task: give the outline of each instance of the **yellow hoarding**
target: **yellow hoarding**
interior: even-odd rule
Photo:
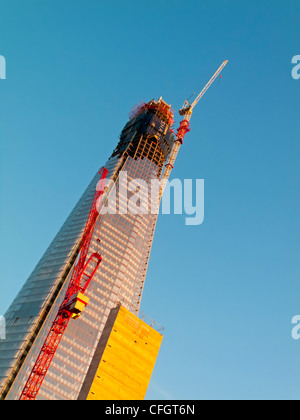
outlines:
[[[95,400],[140,400],[144,399],[152,373],[163,337],[162,335],[123,307],[120,306],[112,310],[101,338],[92,363],[84,383],[78,399]]]

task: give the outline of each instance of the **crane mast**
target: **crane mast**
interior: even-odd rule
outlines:
[[[19,399],[22,400],[35,400],[53,359],[57,349],[70,320],[78,318],[87,304],[89,300],[84,294],[99,266],[102,260],[101,255],[95,251],[87,260],[87,257],[94,229],[99,215],[98,211],[104,191],[106,178],[108,172],[105,168],[99,171],[101,178],[97,185],[96,191],[82,237],[79,247],[79,253],[77,258],[77,262],[72,273],[71,279],[63,301],[54,320],[34,365]]]
[[[181,145],[183,144],[183,140],[186,134],[186,133],[190,131],[190,126],[189,122],[191,118],[194,109],[197,104],[227,64],[229,60],[225,60],[211,78],[196,98],[191,104],[186,100],[183,105],[183,107],[179,110],[179,114],[185,118],[180,122],[180,125],[177,131],[176,139],[170,154],[163,173],[161,180],[160,199],[162,195],[165,187],[165,186],[173,168]]]

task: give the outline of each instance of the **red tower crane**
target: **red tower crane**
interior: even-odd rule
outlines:
[[[71,318],[75,319],[79,317],[89,300],[84,294],[99,266],[102,260],[101,255],[96,252],[91,254],[91,256],[87,259],[89,249],[96,222],[99,215],[98,210],[100,206],[105,187],[105,182],[108,172],[105,168],[98,171],[101,175],[100,180],[97,185],[96,191],[82,237],[79,247],[77,262],[72,273],[69,285],[64,298],[43,345],[20,397],[20,400],[35,400],[55,354],[64,333]]]

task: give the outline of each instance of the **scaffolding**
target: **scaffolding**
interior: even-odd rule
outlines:
[[[129,115],[130,120],[134,119],[145,111],[148,111],[155,115],[156,115],[170,126],[174,125],[174,111],[171,107],[171,105],[169,105],[164,101],[160,97],[157,101],[153,99],[147,103],[142,102],[133,107]]]
[[[139,315],[139,318],[147,324],[152,328],[156,330],[158,332],[162,334],[164,333],[165,327],[162,326],[149,316],[147,315],[142,311],[141,311]]]

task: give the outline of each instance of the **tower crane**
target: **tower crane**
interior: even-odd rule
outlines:
[[[161,198],[167,181],[174,166],[175,161],[179,151],[180,147],[183,143],[183,140],[186,134],[186,133],[190,131],[190,126],[189,122],[191,118],[194,109],[197,104],[218,76],[222,71],[227,64],[229,60],[225,60],[211,78],[196,98],[191,104],[186,100],[184,102],[183,107],[179,110],[179,114],[185,118],[180,122],[180,125],[177,131],[176,139],[173,146],[163,173],[161,178],[161,182],[160,197]]]
[[[53,359],[70,319],[77,319],[81,314],[86,305],[88,304],[89,298],[84,294],[99,266],[102,260],[101,255],[97,252],[92,253],[89,258],[87,258],[94,229],[99,215],[98,211],[100,206],[105,187],[105,182],[108,172],[105,168],[98,171],[101,175],[100,180],[98,183],[89,214],[79,247],[77,262],[73,270],[69,284],[64,298],[62,302],[30,374],[19,399],[22,400],[35,400]]]

